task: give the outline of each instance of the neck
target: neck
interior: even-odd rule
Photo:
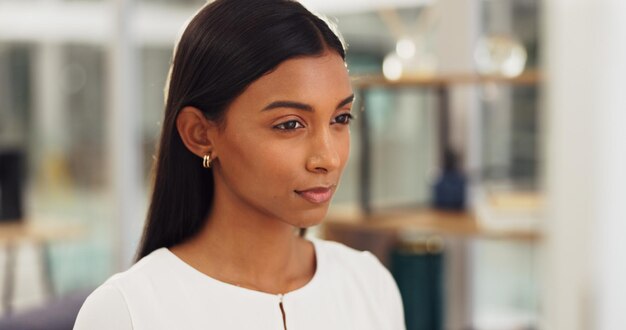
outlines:
[[[224,272],[230,272],[234,274],[238,274],[239,280],[245,282],[272,283],[278,280],[286,280],[287,274],[296,268],[299,254],[299,239],[288,225],[277,226],[261,219],[252,219],[248,217],[236,217],[213,215],[208,218],[206,227],[199,238],[200,242],[207,254],[211,254],[219,263]]]
[[[198,235],[185,244],[187,252],[182,254],[186,255],[189,263],[196,268],[210,276],[225,282],[265,292],[284,293],[296,288],[307,282],[315,271],[315,261],[307,257],[304,240],[297,235],[297,228],[264,214],[259,210],[251,208],[248,204],[232,202],[238,199],[223,195],[215,197],[214,206],[206,221],[206,225]]]

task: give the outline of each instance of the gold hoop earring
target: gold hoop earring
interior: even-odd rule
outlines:
[[[210,168],[211,166],[211,158],[209,154],[208,154],[203,157],[203,167],[206,168]]]

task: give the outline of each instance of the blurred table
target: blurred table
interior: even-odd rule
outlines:
[[[45,292],[49,296],[54,296],[56,292],[52,276],[50,252],[50,244],[55,241],[61,241],[74,239],[83,236],[84,232],[84,228],[78,225],[60,224],[45,224],[28,221],[9,221],[0,223],[0,242],[5,245],[6,256],[4,269],[5,273],[3,288],[2,304],[5,314],[10,314],[12,311],[12,303],[14,296],[14,288],[16,272],[17,243],[26,241],[34,244],[37,250],[40,269]]]
[[[357,249],[372,251],[385,265],[389,265],[389,252],[397,245],[401,232],[416,234],[472,238],[495,239],[523,241],[535,241],[540,239],[540,233],[534,230],[494,230],[482,227],[474,216],[467,212],[440,211],[428,208],[422,209],[388,211],[370,215],[351,212],[338,212],[332,213],[323,221],[322,232],[325,239],[338,241]]]

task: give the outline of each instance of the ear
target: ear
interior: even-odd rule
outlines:
[[[188,106],[180,111],[177,117],[176,122],[177,129],[184,144],[191,152],[200,157],[202,157],[207,154],[211,154],[211,158],[217,157],[215,149],[215,144],[213,140],[215,135],[211,134],[215,129],[215,124],[206,118],[200,110],[194,107]]]

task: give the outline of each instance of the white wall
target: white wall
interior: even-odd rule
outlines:
[[[440,18],[439,24],[435,30],[436,52],[438,58],[440,72],[445,73],[474,72],[473,53],[474,45],[480,32],[480,8],[481,2],[477,0],[438,0],[435,5],[435,12]],[[474,255],[471,250],[471,242],[465,239],[456,239],[447,245],[445,267],[446,271],[445,288],[446,312],[445,329],[465,329],[470,325],[473,311],[472,282]],[[475,86],[456,86],[450,90],[450,123],[451,143],[465,161],[465,168],[476,168],[480,166],[480,121],[477,90]]]
[[[626,251],[626,204],[623,200],[626,196],[626,117],[626,2],[619,0],[552,0],[544,2],[545,50],[547,69],[546,75],[547,167],[546,171],[547,209],[545,256],[545,285],[542,290],[547,319],[545,329],[595,329],[602,330],[626,329],[626,314],[622,311],[626,303],[626,263],[623,258]]]

